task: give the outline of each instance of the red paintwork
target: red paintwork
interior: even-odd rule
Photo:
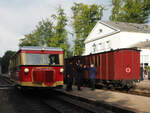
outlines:
[[[100,70],[102,73],[102,75],[97,79],[108,80],[131,80],[135,79],[136,80],[140,79],[140,53],[139,51],[131,50],[120,50],[112,52],[104,53],[100,56],[102,56],[102,61]],[[126,68],[130,68],[131,70],[130,72],[126,72]]]
[[[30,82],[34,81],[32,82],[38,82],[34,80],[34,76],[32,81],[32,76],[37,75],[38,75],[38,79],[40,79],[42,83],[43,81],[45,85],[51,85],[57,81],[63,81],[63,76],[62,72],[60,75],[60,68],[61,70],[62,66],[57,67],[43,66],[45,67],[41,66],[43,67],[37,66],[21,66],[21,70],[22,74],[21,73],[22,78],[19,80],[22,82]],[[54,73],[53,72],[54,76],[53,74],[53,80],[50,82],[46,82],[46,78],[43,78],[43,80],[41,75],[45,75],[46,71],[47,72],[49,71],[53,71]],[[29,69],[29,73],[27,74],[24,73],[24,69],[27,68]],[[37,73],[33,73],[36,71],[37,71]]]
[[[38,79],[42,81],[40,82],[44,82],[45,85],[49,86],[53,85],[56,81],[63,81],[63,73],[60,73],[60,69],[64,67],[60,66],[56,67],[44,66],[20,66],[19,71],[16,71],[16,74],[15,74],[11,72],[11,78],[15,80],[15,81],[24,82],[35,82],[35,83],[38,81],[35,81],[33,76],[37,74],[38,76],[37,80]],[[40,75],[44,75],[46,72],[50,72],[48,71],[52,71],[54,72],[53,79],[52,81],[46,82],[47,81],[46,78],[41,79],[43,78],[41,77],[45,77]],[[26,74],[24,71],[25,68],[28,68],[29,70],[30,71]],[[34,73],[34,71],[38,71],[38,73]]]
[[[121,79],[128,80],[133,80],[131,79],[135,80],[133,79],[137,80],[140,79],[140,52],[132,50],[124,50],[122,51],[116,51],[115,54],[115,58],[114,56],[115,60],[114,58],[116,64],[114,65],[115,69],[114,71],[115,71],[114,77],[116,77],[113,79],[118,80],[123,80]],[[131,69],[130,72],[126,72],[126,68],[130,68]]]

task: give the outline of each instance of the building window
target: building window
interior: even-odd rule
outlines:
[[[144,62],[149,62],[149,55],[144,55],[144,60],[143,58]]]
[[[102,29],[99,29],[99,33],[103,32],[102,31]]]
[[[106,48],[109,49],[111,48],[111,43],[108,39],[108,41],[106,41]]]
[[[111,42],[110,41],[106,41],[107,44]]]
[[[140,62],[143,63],[143,55],[141,55],[140,58]],[[142,65],[143,65],[143,64],[142,63]]]
[[[96,46],[95,42],[92,46],[93,48],[93,52],[96,52]]]

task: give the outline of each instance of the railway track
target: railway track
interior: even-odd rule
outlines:
[[[13,109],[11,109],[15,112],[13,112],[8,109],[4,109],[3,112],[4,113],[4,112],[7,113],[60,113],[58,112],[54,109],[53,109],[46,104],[47,103],[42,102],[40,97],[32,94],[33,93],[26,94],[28,93],[23,93],[16,89],[12,90],[7,91],[8,95],[7,93],[8,101],[9,101],[8,104],[6,104],[7,107],[10,103],[11,105]],[[5,91],[4,89],[3,91]]]
[[[56,98],[55,96],[55,99],[46,100],[42,100],[46,103],[53,108],[59,111],[59,113],[114,113],[110,111],[100,107],[96,107],[93,105],[86,103],[85,102],[70,98],[70,97],[63,95],[59,96],[61,95],[58,96],[58,94]]]
[[[13,84],[9,79],[3,76],[0,76],[0,89],[12,89],[14,85]]]
[[[28,98],[29,95],[29,99],[30,97],[32,101],[33,100],[37,101],[38,99],[38,102],[34,102],[36,103],[31,105],[31,106],[35,106],[34,108],[40,109],[40,106],[44,106],[48,107],[48,108],[53,110],[57,113],[114,113],[101,107],[97,107],[91,104],[89,104],[85,102],[78,100],[74,98],[69,97],[68,95],[64,95],[61,93],[56,92],[52,90],[52,91],[41,92],[41,91],[37,93],[37,91],[32,93],[28,92],[27,93],[28,97],[27,95],[26,97]],[[39,104],[37,106],[37,103],[41,103]],[[45,113],[47,112],[43,112],[41,113]],[[31,103],[33,102],[29,102]]]

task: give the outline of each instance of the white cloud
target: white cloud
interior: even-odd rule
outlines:
[[[4,28],[0,27],[0,45],[1,51],[0,52],[0,56],[3,56],[4,54],[7,50],[11,50],[16,51],[18,48],[18,42],[20,37],[23,37],[23,35],[22,35],[8,31]]]

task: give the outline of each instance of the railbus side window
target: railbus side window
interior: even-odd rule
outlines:
[[[20,64],[20,54],[18,54],[16,58],[16,65],[19,66]]]
[[[21,61],[20,58],[20,54],[18,54],[18,67],[21,63],[19,62]]]
[[[15,58],[13,58],[13,67],[15,67]]]
[[[12,65],[12,60],[10,60],[10,68],[14,67]]]
[[[16,55],[15,57],[15,68],[16,66],[17,62],[16,59]]]
[[[14,67],[14,59],[12,59],[12,67]]]
[[[18,54],[16,57],[16,66],[18,66]]]

